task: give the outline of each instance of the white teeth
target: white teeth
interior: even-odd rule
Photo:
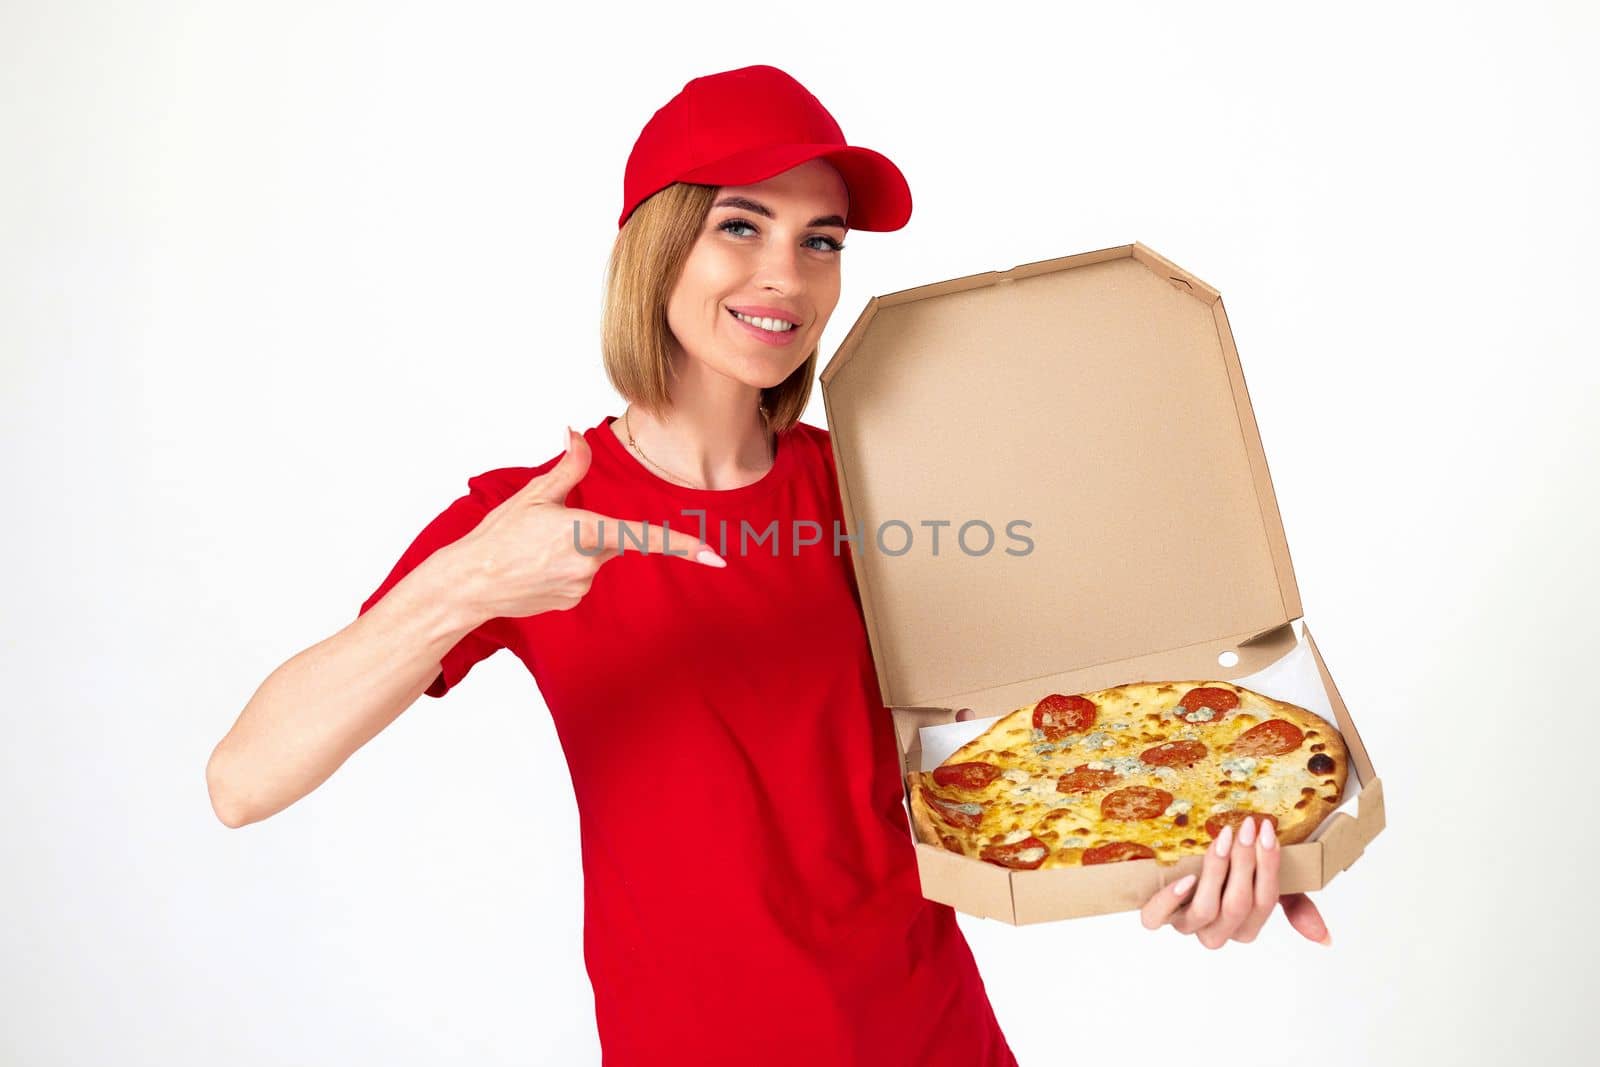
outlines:
[[[733,311],[732,313],[740,320],[772,332],[786,332],[794,328],[794,325],[783,320],[768,318],[755,318]]]

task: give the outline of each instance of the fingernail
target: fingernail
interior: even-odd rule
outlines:
[[[1241,846],[1248,847],[1254,844],[1255,838],[1255,831],[1254,820],[1247,817],[1242,822],[1238,836],[1238,842]]]
[[[716,567],[727,567],[726,561],[716,553],[708,547],[703,547],[696,554],[696,560],[704,564]]]
[[[1196,875],[1191,873],[1173,883],[1171,888],[1173,895],[1181,897],[1193,886],[1196,881]]]
[[[1215,843],[1214,850],[1218,856],[1226,856],[1232,843],[1233,835],[1233,827],[1230,825],[1224,827],[1222,831],[1217,838]]]
[[[570,426],[564,426],[565,431],[562,446],[563,450],[569,448],[573,434],[573,432]]]
[[[1262,849],[1272,849],[1276,847],[1276,839],[1274,826],[1271,820],[1263,819],[1261,825],[1259,842]]]
[[[1317,942],[1322,945],[1327,947],[1331,947],[1331,933],[1325,932],[1324,937]]]

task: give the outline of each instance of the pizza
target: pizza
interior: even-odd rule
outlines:
[[[1053,693],[1005,715],[931,771],[907,774],[912,823],[921,841],[1003,867],[1029,869],[1090,865],[1149,858],[1168,864],[1187,854],[1201,854],[1227,825],[1237,827],[1247,816],[1270,821],[1282,845],[1304,840],[1341,801],[1348,771],[1348,753],[1340,735],[1327,721],[1305,709],[1223,681],[1141,681],[1074,695]]]

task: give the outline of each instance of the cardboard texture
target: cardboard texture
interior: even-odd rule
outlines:
[[[918,727],[953,721],[957,709],[970,706],[980,717],[1006,713],[1052,692],[1079,693],[1134,680],[1237,679],[1261,669],[1294,647],[1296,620],[1312,650],[1361,785],[1358,816],[1337,812],[1318,839],[1283,847],[1282,892],[1317,890],[1352,863],[1384,825],[1381,784],[1308,629],[1263,449],[1221,297],[1215,288],[1138,243],[964,277],[872,298],[820,376],[847,523],[859,537],[851,550],[883,701],[893,711],[903,771],[919,767]],[[917,842],[923,893],[967,913],[1019,924],[1136,909],[1158,888],[1200,867],[1201,855],[1164,867],[1151,860],[1056,870],[1014,871]]]

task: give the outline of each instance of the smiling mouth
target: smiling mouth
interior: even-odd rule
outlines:
[[[778,319],[745,316],[731,309],[727,309],[731,316],[751,326],[777,334],[788,333],[798,329],[797,325]]]

